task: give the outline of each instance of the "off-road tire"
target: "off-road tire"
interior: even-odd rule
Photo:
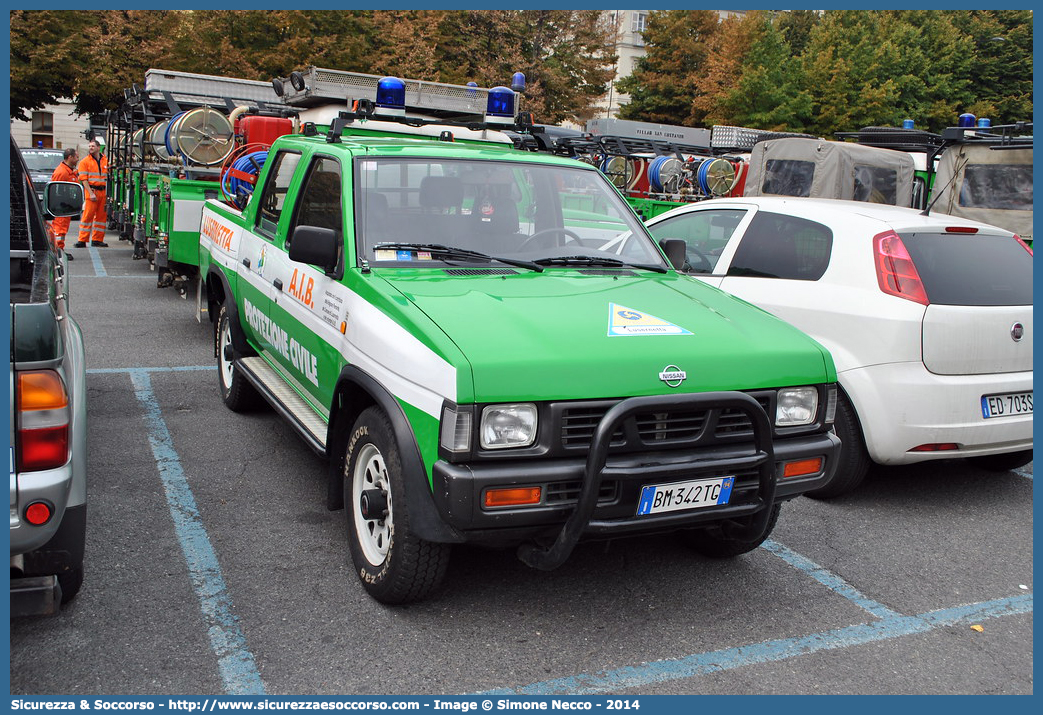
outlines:
[[[996,472],[1007,472],[1022,467],[1033,460],[1033,450],[1024,450],[1016,452],[1002,454],[971,457],[967,459],[968,463],[980,469]]]
[[[451,545],[425,541],[412,533],[406,497],[401,459],[388,418],[379,407],[369,407],[360,414],[342,447],[344,451],[344,493],[349,551],[356,572],[365,590],[376,600],[386,604],[402,604],[423,600],[439,586],[446,572],[451,550]],[[380,489],[386,494],[387,514],[383,519],[364,518],[360,502],[362,491]]]
[[[709,558],[722,559],[733,558],[751,551],[759,546],[768,538],[775,526],[780,512],[781,504],[775,504],[771,509],[771,513],[765,529],[757,538],[750,540],[742,540],[726,536],[720,526],[714,526],[698,529],[687,529],[682,532],[682,537],[688,546],[700,554]]]
[[[262,398],[255,388],[241,373],[234,363],[240,356],[235,350],[232,342],[230,314],[226,306],[222,305],[219,311],[215,325],[214,339],[218,370],[218,378],[220,393],[223,401],[228,408],[236,412],[246,412],[258,408],[262,402]],[[232,352],[231,359],[227,358],[225,352],[227,346]]]
[[[842,392],[839,396],[834,424],[834,431],[841,441],[837,468],[832,479],[824,486],[806,493],[807,496],[817,499],[829,499],[849,493],[858,487],[863,481],[871,466],[872,462],[867,450],[858,418],[848,398]]]

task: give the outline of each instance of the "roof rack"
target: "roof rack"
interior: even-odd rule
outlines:
[[[358,99],[376,100],[377,87],[380,76],[310,66],[303,71],[291,73],[288,78],[275,78],[272,84],[283,92],[282,99],[286,104],[297,107],[312,107]],[[490,89],[409,79],[403,79],[405,86],[405,108],[435,116],[447,117],[481,117],[486,113]],[[516,112],[520,99],[520,94],[516,99]]]
[[[946,144],[967,143],[974,143],[987,144],[994,150],[1016,149],[1031,149],[1033,145],[1033,138],[1031,134],[1033,123],[1024,121],[1011,124],[986,127],[950,127],[943,130],[942,137]],[[1024,132],[1030,132],[1027,136]]]
[[[383,113],[373,101],[366,99],[357,99],[352,102],[350,110],[340,111],[330,124],[326,137],[327,143],[339,143],[344,129],[353,125],[356,120],[374,120],[400,124],[416,128],[426,126],[447,127],[440,135],[442,141],[454,141],[450,128],[456,127],[473,131],[491,130],[500,132],[507,130],[524,135],[530,135],[543,132],[544,128],[533,124],[531,114],[527,112],[519,112],[511,124],[473,120],[455,120],[439,118],[429,118]],[[313,137],[319,133],[313,123],[306,123],[302,132]],[[517,147],[519,139],[511,139]]]

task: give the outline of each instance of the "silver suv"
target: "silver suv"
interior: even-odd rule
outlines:
[[[44,216],[76,215],[82,203],[82,189],[76,183],[50,182],[43,189],[46,211],[37,198],[28,170],[12,139],[11,152],[10,292],[11,296],[10,449],[11,616],[54,613],[77,594],[82,584],[86,519],[86,387],[84,340],[79,327],[69,312],[65,256],[53,245]]]

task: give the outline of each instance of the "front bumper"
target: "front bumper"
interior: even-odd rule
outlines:
[[[553,537],[568,531],[572,545],[581,538],[603,538],[684,528],[769,513],[771,505],[827,484],[835,470],[839,439],[826,432],[772,441],[772,429],[761,405],[744,393],[730,392],[632,398],[621,402],[603,417],[586,460],[576,458],[457,464],[440,461],[433,468],[435,502],[444,520],[463,534],[468,541],[496,545],[511,545],[527,540]],[[613,432],[633,413],[655,409],[693,408],[712,405],[744,410],[754,425],[754,440],[700,449],[665,450],[611,455],[609,445]],[[736,476],[731,501],[726,505],[640,516],[635,515],[642,486],[721,476]],[[489,488],[539,486],[542,490],[541,503],[532,506],[485,508],[484,495]],[[822,469],[816,472],[795,478],[781,478],[786,462],[822,457]]]

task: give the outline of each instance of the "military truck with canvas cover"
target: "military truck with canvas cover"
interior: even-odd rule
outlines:
[[[771,533],[782,502],[829,482],[839,441],[830,431],[836,398],[835,372],[829,352],[797,330],[752,306],[676,273],[619,193],[595,167],[571,159],[516,150],[507,136],[487,127],[409,126],[346,112],[326,128],[305,124],[305,132],[276,139],[245,209],[210,200],[203,209],[199,261],[207,310],[213,321],[221,397],[232,410],[249,409],[263,396],[328,463],[328,507],[347,509],[347,546],[364,589],[381,602],[398,603],[424,598],[442,580],[452,543],[516,547],[521,560],[541,570],[561,566],[578,541],[674,530],[700,553],[723,558],[750,551]]]
[[[912,207],[915,166],[913,159],[907,153],[844,142],[792,137],[762,141],[753,146],[745,188],[745,196],[764,196],[773,195],[840,199],[880,203],[908,207]]]
[[[972,219],[1001,227],[1015,233],[1031,247],[1033,238],[1033,150],[1030,136],[1026,141],[1011,143],[967,140],[952,144],[942,154],[939,160],[934,182],[935,190],[931,198],[931,211]]]

